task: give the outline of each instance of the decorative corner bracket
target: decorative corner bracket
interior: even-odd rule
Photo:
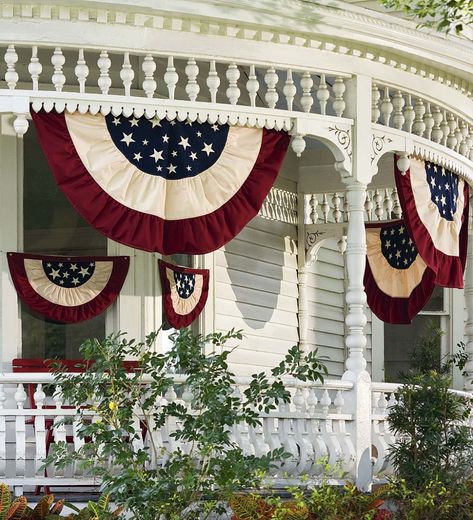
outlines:
[[[336,239],[337,241],[340,253],[344,253],[346,249],[347,223],[334,223],[332,224],[311,224],[305,226],[304,234],[305,256],[305,267],[310,267],[317,259],[318,253],[324,242],[330,239]]]

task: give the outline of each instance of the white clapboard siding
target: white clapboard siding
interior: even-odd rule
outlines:
[[[339,252],[335,241],[326,241],[319,251],[317,260],[311,268],[311,272],[307,277],[309,288],[308,296],[309,300],[308,305],[310,319],[309,324],[308,340],[310,345],[318,348],[319,355],[324,357],[331,377],[342,377],[346,357],[345,340],[345,277],[344,258]],[[370,370],[371,356],[371,312],[367,309],[368,321],[366,328],[367,340],[366,358],[368,362],[368,370]]]
[[[278,364],[289,348],[298,343],[298,304],[296,226],[258,216],[249,223],[238,236],[216,253],[215,326],[217,330],[243,329],[244,338],[230,356],[231,368],[239,375],[247,375],[271,368]]]

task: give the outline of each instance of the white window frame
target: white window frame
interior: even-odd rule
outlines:
[[[446,331],[441,340],[441,353],[442,357],[446,355],[455,353],[459,350],[457,346],[459,342],[464,341],[464,296],[462,290],[444,288],[444,309],[441,311],[422,311],[418,314],[426,316],[440,316],[441,328]],[[384,322],[372,313],[372,321],[371,325],[372,335],[372,377],[373,381],[384,381]],[[453,387],[461,390],[463,386],[463,378],[459,370],[455,369],[453,373]]]

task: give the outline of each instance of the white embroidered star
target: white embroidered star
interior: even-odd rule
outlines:
[[[59,263],[58,265],[59,267],[63,267],[63,263]]]
[[[138,163],[141,158],[142,158],[141,153],[136,153],[138,154],[134,154],[134,160],[138,161]]]
[[[148,139],[147,141],[146,139],[142,141],[142,143],[144,146],[148,145]]]
[[[401,254],[401,253],[398,249],[396,252],[396,258],[400,258]]]
[[[157,171],[162,171],[162,167],[161,166],[157,166]]]
[[[179,290],[181,288],[181,284],[180,280],[177,280],[176,285]]]
[[[211,154],[209,153],[214,153],[214,150],[212,148],[212,144],[208,144],[204,142],[204,147],[201,151],[206,153],[208,157]]]
[[[138,127],[139,125],[139,120],[135,118],[130,119],[131,127],[135,126]]]
[[[193,160],[196,160],[197,158],[197,154],[193,152],[192,151],[189,157]]]
[[[115,118],[117,117],[114,118],[112,123],[116,126],[117,126],[122,123],[121,122],[119,119],[120,118]]]
[[[445,206],[446,202],[446,197],[444,196],[441,197],[441,202],[442,206]]]
[[[171,155],[174,157],[178,156],[177,155],[177,151],[173,150]]]
[[[155,159],[155,163],[159,160],[164,160],[163,155],[163,151],[159,151],[159,152],[155,149],[153,147],[153,153],[149,156]]]
[[[74,272],[78,269],[77,264],[71,264],[70,269]]]
[[[219,130],[219,126],[216,124],[215,124],[211,127],[215,133],[217,131]]]
[[[60,283],[62,286],[64,284],[64,280],[60,280],[59,284]]]
[[[171,164],[167,167],[169,174],[174,173],[176,173],[176,169],[178,167]]]
[[[151,119],[150,121],[152,125],[152,129],[153,128],[157,126],[159,127],[161,126],[160,121],[159,119],[155,117],[156,118]]]
[[[446,183],[445,188],[447,191],[450,189],[450,185],[448,184],[447,185]]]
[[[430,182],[430,183],[433,189],[436,185],[436,182],[434,177],[433,176]]]
[[[433,168],[434,172],[437,172],[437,165],[434,165]]]
[[[168,135],[166,134],[162,136],[163,142],[164,142],[168,143],[169,139]]]
[[[181,135],[181,139],[178,145],[182,146],[184,150],[188,147],[190,147],[191,146],[188,141],[188,138],[183,138]]]
[[[187,171],[191,171],[192,170],[191,166],[188,166],[186,167]]]
[[[78,278],[73,278],[72,283],[75,285],[79,284],[80,282]]]
[[[52,269],[51,273],[50,274],[50,275],[53,279],[54,280],[58,277],[60,277],[60,270],[58,269],[59,270]]]
[[[93,262],[92,261],[89,265],[92,267],[94,267],[95,263]]]
[[[198,136],[196,137],[201,137],[202,135],[202,134],[199,130],[196,135]]]
[[[391,247],[391,241],[389,240],[387,241],[386,242],[386,246],[387,248]]]
[[[405,229],[404,226],[401,226],[399,229],[399,234],[403,234]]]
[[[173,120],[171,122],[170,120],[170,125],[173,126],[177,123]]]
[[[63,274],[63,278],[67,279],[69,276],[70,276],[68,272],[67,271]]]
[[[86,268],[82,267],[80,270],[79,274],[83,277],[88,276],[89,276],[89,273],[88,268]]]
[[[51,267],[51,263],[47,263],[47,267]]]
[[[128,147],[132,142],[136,142],[132,139],[132,133],[128,134],[123,133],[123,138],[121,141],[121,142],[125,142]]]

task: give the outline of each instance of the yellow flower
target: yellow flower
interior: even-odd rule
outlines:
[[[117,403],[113,401],[110,401],[108,405],[110,410],[113,411],[117,409],[118,407]]]

